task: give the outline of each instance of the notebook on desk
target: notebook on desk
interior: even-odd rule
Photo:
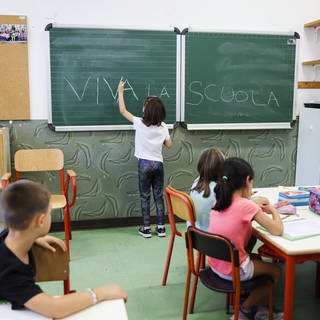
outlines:
[[[306,238],[320,235],[320,221],[311,220],[302,218],[298,219],[285,221],[283,222],[284,228],[284,230],[283,237],[289,240],[297,240]]]
[[[293,220],[283,221],[284,231],[282,237],[286,239],[291,241],[303,239],[320,235],[320,221],[311,220],[302,218],[298,218]],[[263,227],[258,225],[258,229],[260,229],[264,231],[268,231]]]

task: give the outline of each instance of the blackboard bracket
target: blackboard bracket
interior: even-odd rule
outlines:
[[[56,131],[55,126],[52,125],[52,123],[48,123],[48,128],[52,131]]]
[[[182,121],[183,122],[180,121],[175,123],[174,128],[179,127],[183,127],[181,128],[187,129],[187,124],[186,123]]]
[[[263,123],[236,123],[204,124],[187,124],[186,126],[188,130],[249,130],[270,129],[292,129],[293,124],[293,120],[292,122],[285,122]]]
[[[53,27],[53,25],[54,24],[50,23],[46,25],[45,30],[46,31],[50,31]]]

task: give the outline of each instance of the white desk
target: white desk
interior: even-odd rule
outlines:
[[[84,310],[70,316],[63,318],[65,320],[86,320],[90,319],[99,320],[128,320],[125,304],[123,300],[111,300],[109,301],[105,301],[97,304]],[[53,320],[50,318],[45,317],[28,310],[11,310],[11,304],[0,304],[0,316],[1,320]]]
[[[294,286],[295,266],[309,260],[320,261],[320,236],[315,236],[303,239],[291,241],[278,236],[274,236],[256,227],[258,226],[255,222],[253,225],[255,235],[270,248],[284,259],[286,263],[285,283],[284,294],[284,319],[289,320],[293,319],[294,293]],[[254,195],[268,197],[271,203],[276,203],[278,199],[278,195],[280,188],[261,188],[254,190],[259,191]],[[297,211],[300,216],[307,219],[314,219],[319,221],[320,217],[308,210],[308,207],[297,207]],[[316,295],[320,296],[320,268],[318,263],[317,269],[316,290]],[[297,218],[295,217],[290,217],[285,220]]]

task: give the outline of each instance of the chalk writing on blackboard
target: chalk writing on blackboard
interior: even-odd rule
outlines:
[[[95,96],[96,103],[97,105],[101,102],[100,95],[106,92],[111,95],[112,99],[117,103],[118,98],[117,85],[113,87],[108,80],[104,77],[97,77],[89,76],[84,83],[83,87],[79,90],[76,89],[71,80],[69,80],[65,75],[64,80],[68,86],[73,93],[76,99],[80,102],[82,102],[88,89],[89,83],[95,82],[94,86],[96,91]],[[154,95],[160,98],[164,97],[170,98],[170,94],[167,90],[167,84],[162,85],[161,90],[155,93],[151,85],[152,84],[147,84],[145,90],[146,93],[144,97],[140,97],[143,99],[147,96]],[[133,86],[128,79],[124,79],[123,77],[119,78],[124,80],[125,91],[129,91],[135,100],[139,101],[139,97],[137,95]]]
[[[198,106],[202,103],[204,99],[208,101],[214,102],[235,103],[252,103],[254,106],[261,107],[269,106],[278,107],[280,106],[278,99],[275,94],[272,90],[262,93],[252,89],[235,90],[229,86],[223,86],[212,83],[205,86],[204,87],[202,81],[191,81],[188,86],[188,91],[194,96],[190,96],[189,99],[194,99],[191,101],[189,100],[185,103],[191,106]]]

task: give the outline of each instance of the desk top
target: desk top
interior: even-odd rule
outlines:
[[[288,240],[280,236],[274,236],[265,231],[258,228],[259,225],[255,222],[253,222],[253,226],[256,233],[261,237],[267,240],[274,245],[279,248],[284,252],[289,255],[298,255],[307,254],[320,253],[320,235],[302,239],[291,241],[293,240]],[[263,188],[253,189],[258,192],[254,196],[264,196],[269,198],[270,202],[274,203],[278,202],[278,196],[280,189],[282,192],[283,188],[279,187],[273,188]],[[300,206],[302,207],[297,207],[297,212],[301,218],[304,218],[312,220],[320,221],[320,216],[317,215],[309,210],[309,208],[305,206]],[[292,216],[284,221],[289,221],[297,218],[296,216]]]
[[[128,320],[127,314],[124,301],[119,299],[120,300],[114,300],[104,301],[70,316],[63,318],[65,320],[85,320],[89,319],[102,320],[110,319],[115,320]],[[22,310],[11,310],[11,304],[0,304],[0,308],[1,320],[46,320],[53,319],[42,316],[31,311],[26,309]]]

